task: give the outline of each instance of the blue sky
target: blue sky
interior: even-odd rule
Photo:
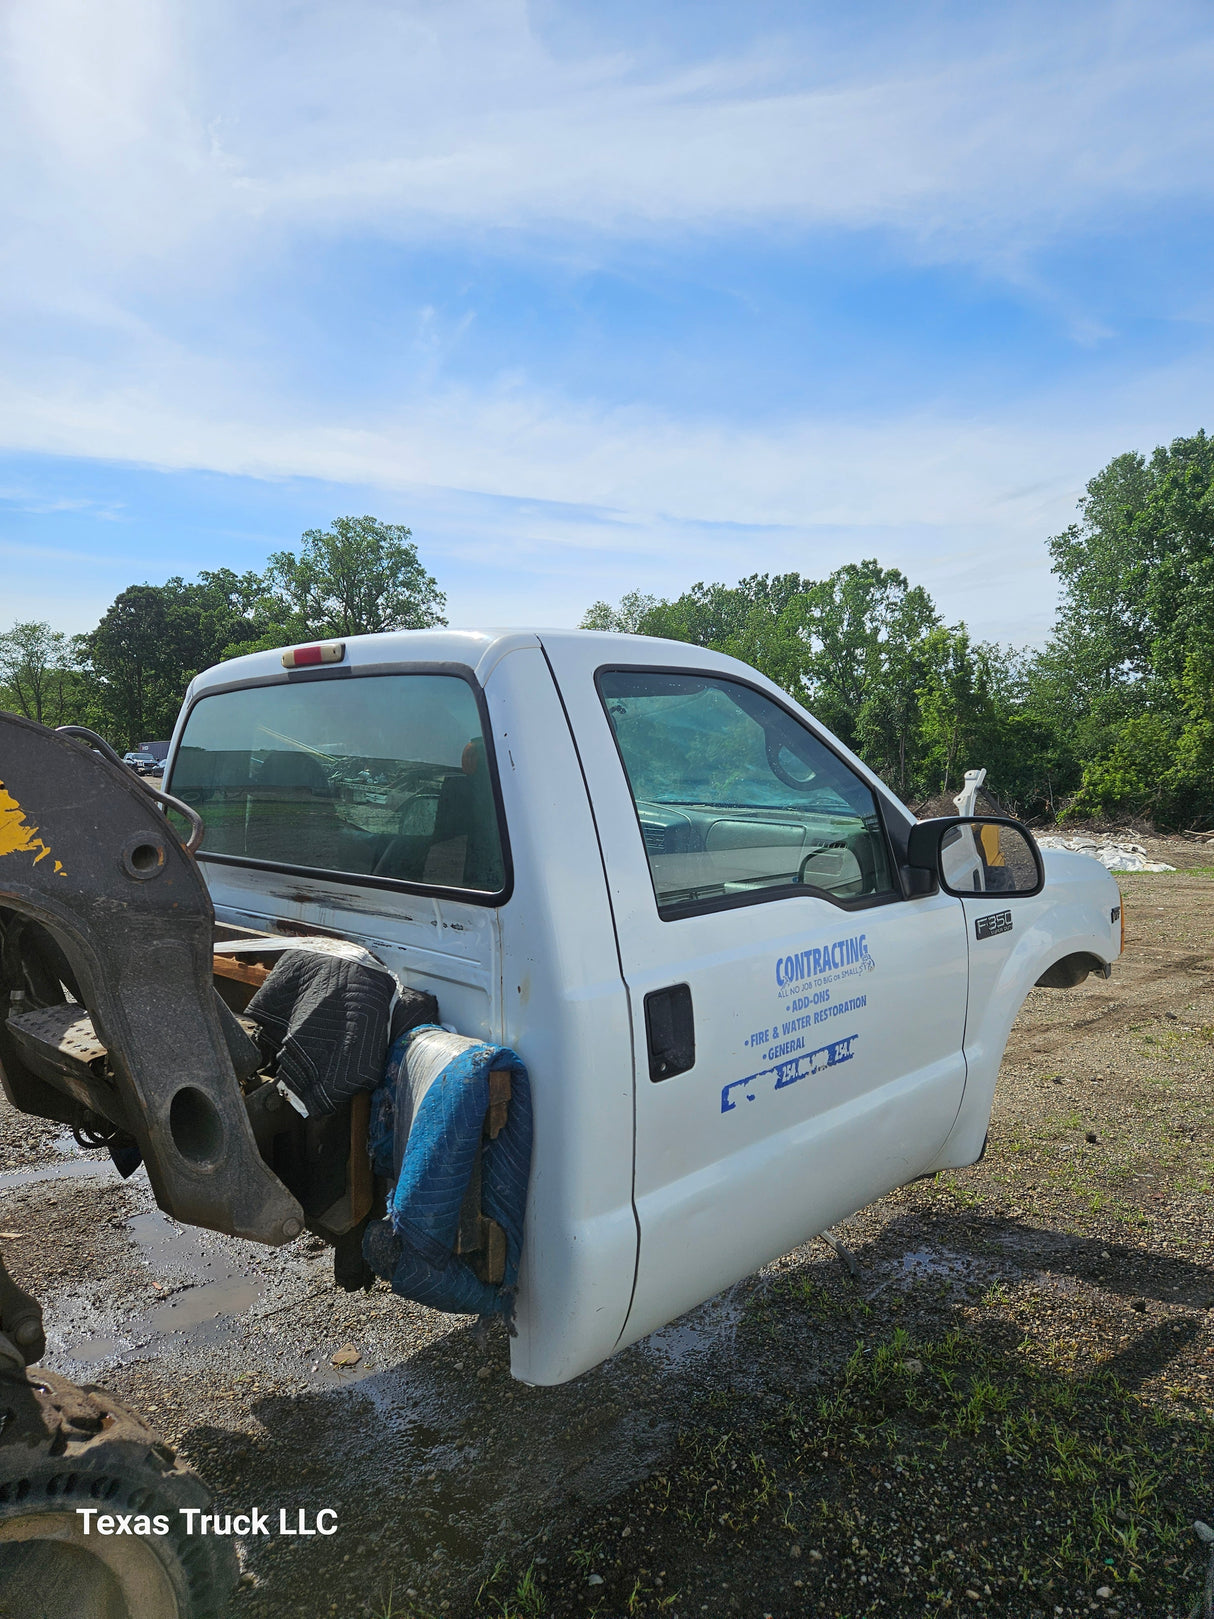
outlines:
[[[4,12],[0,92],[0,620],[34,616],[83,631],[124,585],[218,565],[247,569],[340,513],[407,522],[458,623],[575,623],[592,599],[793,568],[812,575],[872,554],[931,588],[944,612],[1003,642],[1041,639],[1055,599],[1044,539],[1070,521],[1083,484],[1114,454],[1214,425],[1211,390],[1214,20],[1207,6],[895,4],[539,3],[220,0],[21,0]]]

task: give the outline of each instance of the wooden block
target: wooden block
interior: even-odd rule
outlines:
[[[271,969],[263,965],[238,959],[222,953],[216,953],[213,958],[213,976],[219,977],[255,987],[260,987],[269,975]]]
[[[482,1167],[480,1154],[478,1150],[460,1210],[455,1251],[462,1256],[479,1252],[483,1244],[481,1202],[482,1184]]]
[[[504,1230],[492,1220],[482,1217],[483,1240],[478,1259],[474,1267],[480,1280],[496,1285],[501,1283],[504,1278],[506,1263],[506,1236]]]
[[[351,1217],[355,1224],[371,1212],[373,1200],[373,1179],[371,1162],[367,1150],[370,1110],[370,1092],[362,1091],[354,1094],[351,1103],[350,1128],[350,1149],[347,1173],[347,1183]]]
[[[489,1105],[486,1117],[485,1133],[494,1140],[506,1123],[511,1092],[511,1078],[509,1070],[492,1070],[489,1075]]]

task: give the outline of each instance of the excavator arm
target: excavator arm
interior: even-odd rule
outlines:
[[[199,867],[165,815],[163,799],[129,771],[99,738],[56,732],[14,714],[0,712],[0,1079],[13,1106],[109,1137],[125,1136],[141,1151],[159,1207],[179,1220],[272,1244],[292,1240],[304,1227],[302,1206],[262,1159],[240,1084],[257,1067],[257,1050],[213,986],[214,913]]]

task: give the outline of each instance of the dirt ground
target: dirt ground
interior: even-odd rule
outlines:
[[[1214,849],[1156,839],[1149,851],[1184,871],[1123,876],[1128,948],[1111,981],[1031,993],[1008,1046],[984,1162],[894,1193],[837,1229],[860,1267],[855,1277],[822,1242],[811,1243],[604,1366],[558,1390],[529,1389],[510,1381],[505,1337],[400,1301],[383,1288],[353,1297],[332,1290],[329,1256],[310,1238],[277,1252],[179,1227],[155,1210],[142,1172],[130,1184],[51,1127],[6,1111],[0,1121],[0,1195],[9,1266],[47,1307],[51,1367],[114,1389],[150,1419],[214,1487],[222,1510],[336,1511],[334,1537],[255,1537],[244,1545],[235,1619],[432,1619],[436,1616],[708,1616],[1187,1615],[1200,1593],[1206,1556],[1191,1523],[1214,1520],[1214,1089],[1214,863]],[[349,1370],[332,1363],[347,1343],[360,1357]]]

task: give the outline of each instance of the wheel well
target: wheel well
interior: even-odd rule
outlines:
[[[1111,975],[1111,966],[1090,952],[1077,952],[1061,957],[1036,979],[1036,987],[1059,988],[1070,988],[1082,983],[1093,971],[1106,978]]]

